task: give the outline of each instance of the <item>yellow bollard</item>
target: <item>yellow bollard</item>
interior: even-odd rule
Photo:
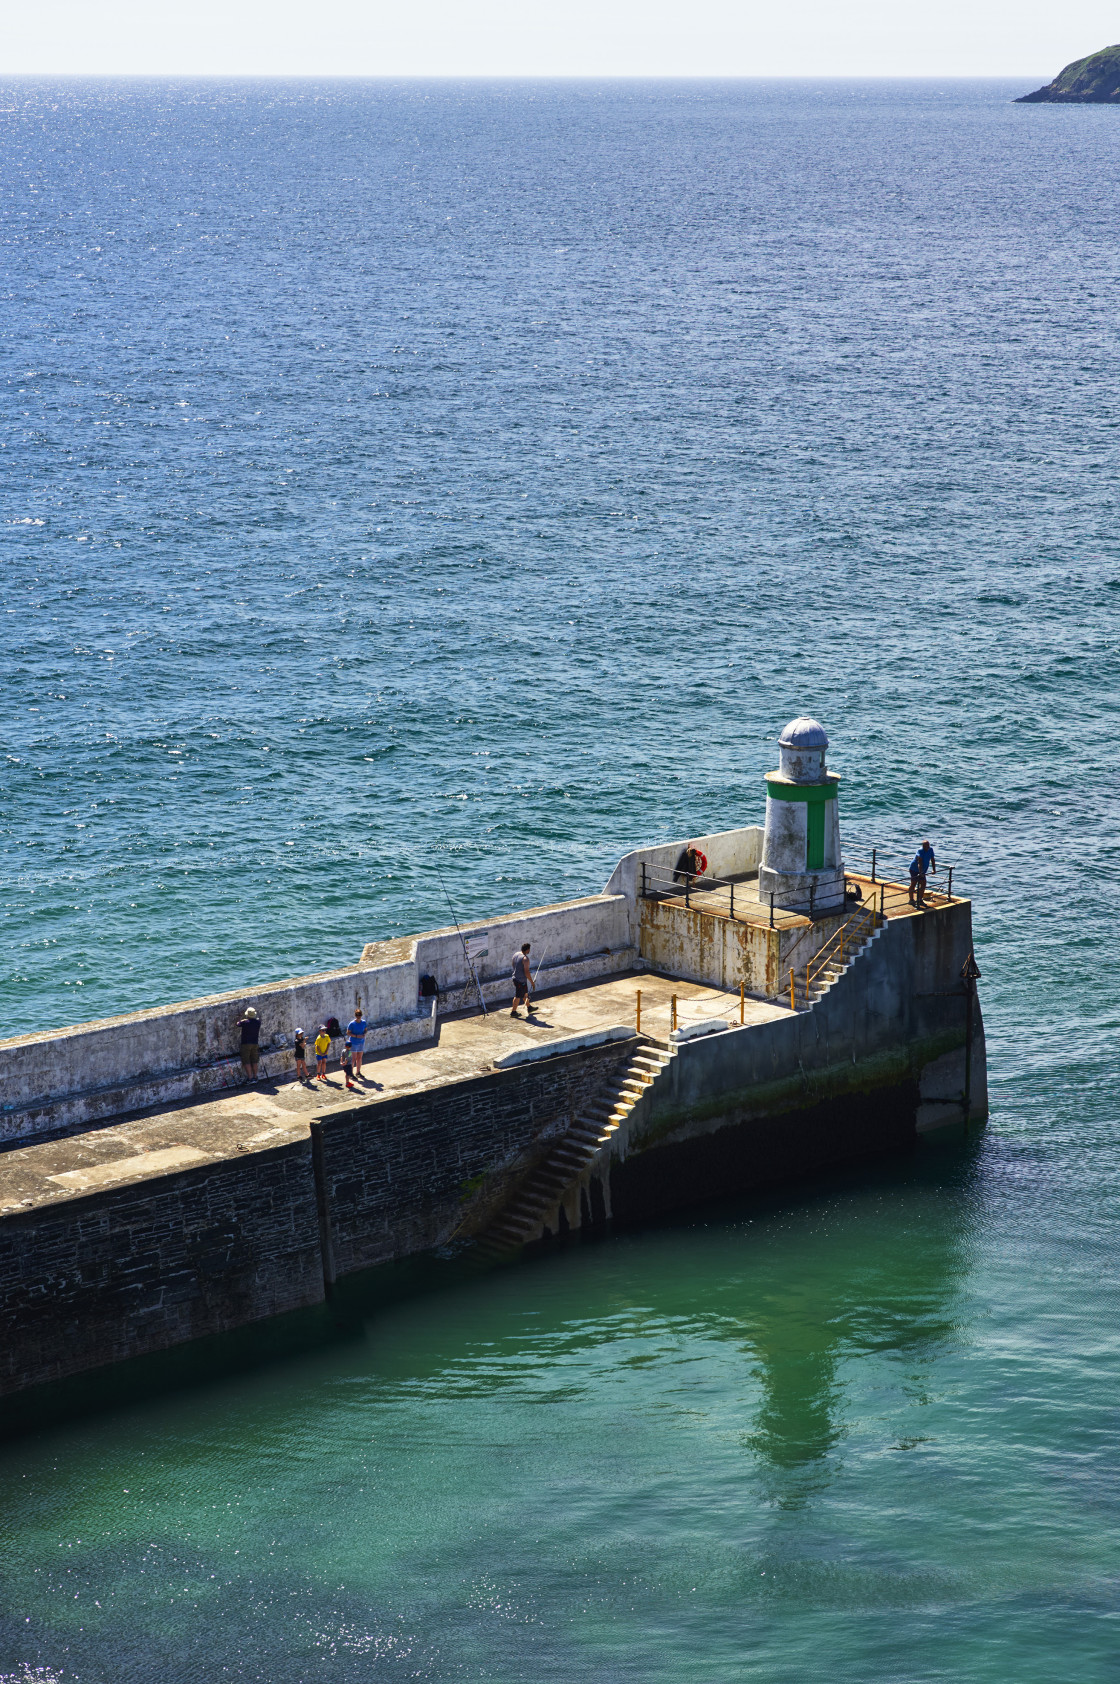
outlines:
[[[677,996],[674,994],[671,998],[671,1029],[674,1030],[677,1028]]]
[[[795,980],[793,967],[790,970],[790,999],[791,1011],[796,1011],[795,992]]]
[[[740,1021],[741,1025],[745,1023],[745,985],[741,980],[740,989]]]
[[[642,997],[641,990],[636,990],[636,1032],[641,1034],[641,999]]]

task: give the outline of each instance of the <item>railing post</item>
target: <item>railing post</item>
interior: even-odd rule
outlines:
[[[641,1005],[642,993],[640,989],[636,991],[636,1033],[641,1034]]]
[[[732,882],[730,886],[730,916],[733,921],[734,919],[734,883]]]
[[[872,885],[876,883],[877,849],[873,848],[872,853],[872,860],[871,879]]]
[[[674,1030],[677,1028],[677,997],[674,993],[671,998],[671,1029]]]
[[[815,891],[815,879],[813,879],[810,884],[809,911],[810,920],[814,917]]]
[[[685,873],[685,895],[686,909],[690,904],[691,874]]]
[[[773,891],[770,894],[770,907],[769,926],[772,930],[774,927],[774,909],[775,897]]]
[[[952,885],[953,869],[951,866],[948,871],[947,899],[951,902],[952,900]]]
[[[880,918],[885,918],[885,885],[880,887],[880,903],[879,910]]]
[[[646,863],[643,859],[641,866],[642,878],[642,885],[641,892],[642,898],[647,898],[647,870]]]

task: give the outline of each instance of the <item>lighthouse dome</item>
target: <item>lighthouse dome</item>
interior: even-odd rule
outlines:
[[[795,749],[826,750],[829,745],[829,740],[823,726],[814,719],[803,716],[793,720],[784,728],[779,739],[779,746]]]

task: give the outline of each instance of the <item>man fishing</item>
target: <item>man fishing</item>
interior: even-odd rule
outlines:
[[[921,909],[924,905],[927,881],[930,871],[936,871],[935,853],[930,841],[925,839],[910,865],[909,903]]]
[[[537,1011],[537,1007],[531,1003],[529,998],[533,980],[529,958],[531,945],[527,941],[513,957],[512,970],[514,985],[514,1000],[510,1015],[515,1017],[519,1015],[518,1009],[521,1004],[525,1004],[527,1014]]]

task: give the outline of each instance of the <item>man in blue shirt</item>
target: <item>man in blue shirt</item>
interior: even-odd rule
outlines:
[[[936,863],[934,851],[929,840],[925,839],[910,865],[910,888],[909,899],[911,904],[919,908],[923,906],[926,887],[927,877],[930,871],[936,872]]]
[[[364,1050],[364,1042],[367,1026],[361,1007],[357,1006],[354,1019],[346,1026],[347,1043],[352,1055],[354,1074],[360,1077]]]

